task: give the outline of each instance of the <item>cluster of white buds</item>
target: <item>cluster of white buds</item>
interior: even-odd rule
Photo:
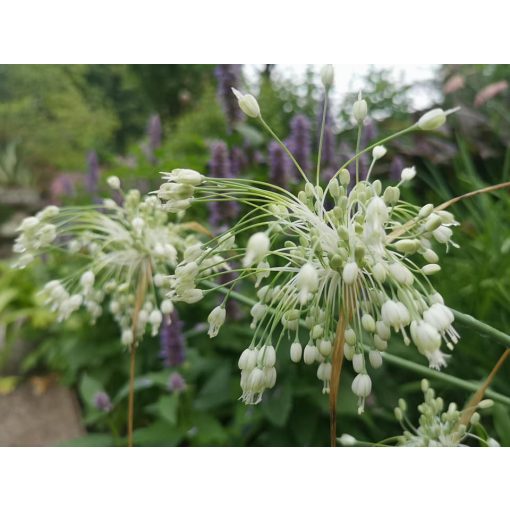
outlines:
[[[59,321],[66,320],[72,313],[81,308],[85,308],[94,323],[105,311],[109,311],[120,326],[122,343],[128,346],[139,341],[147,330],[154,336],[158,333],[164,316],[169,316],[173,310],[173,302],[166,296],[170,290],[168,274],[174,268],[185,253],[200,243],[196,234],[183,224],[173,223],[160,200],[154,196],[141,197],[136,189],[123,194],[119,178],[111,175],[108,179],[108,185],[123,196],[123,205],[118,205],[110,199],[95,207],[48,207],[33,217],[25,219],[19,228],[20,234],[15,243],[15,250],[21,255],[16,263],[17,267],[22,267],[44,253],[67,252],[77,264],[72,277],[48,282],[41,291],[44,301],[56,314]],[[140,293],[140,282],[145,285]]]
[[[483,437],[475,435],[476,429],[482,429],[480,422],[480,415],[476,410],[472,409],[471,417],[467,425],[462,422],[463,413],[455,403],[450,403],[446,409],[442,398],[437,396],[425,378],[420,384],[424,395],[424,402],[418,406],[419,415],[419,427],[413,427],[407,416],[407,404],[404,399],[399,399],[398,406],[393,410],[404,431],[403,435],[398,437],[398,445],[412,447],[447,447],[468,446],[464,443],[470,438],[475,439],[485,446],[499,446],[498,441],[488,437],[484,430]],[[477,410],[487,409],[493,405],[493,400],[486,399],[479,402],[476,407]]]
[[[255,404],[259,403],[265,390],[274,387],[277,375],[275,367],[276,359],[276,352],[274,347],[270,344],[265,344],[261,348],[251,347],[244,350],[241,355],[238,362],[238,366],[241,371],[241,384],[242,393],[241,400],[247,404]]]
[[[364,402],[373,388],[367,367],[379,368],[393,331],[401,335],[407,346],[412,342],[435,369],[445,365],[446,355],[440,350],[443,342],[451,349],[459,338],[452,325],[453,316],[428,278],[440,270],[435,245],[454,246],[451,227],[457,225],[453,215],[430,204],[420,207],[400,200],[400,186],[415,176],[415,168],[403,169],[400,183],[384,188],[381,181],[369,179],[377,161],[385,156],[386,148],[378,143],[359,152],[352,161],[371,151],[372,160],[366,179],[353,182],[346,163],[325,186],[312,184],[298,166],[305,180],[303,188],[296,194],[268,183],[236,179],[195,176],[193,201],[199,204],[227,198],[256,207],[239,220],[225,235],[233,237],[246,232],[253,232],[244,248],[224,244],[224,236],[212,240],[192,258],[185,258],[172,281],[172,299],[190,302],[200,300],[204,292],[196,287],[217,267],[222,273],[233,271],[224,261],[242,264],[230,288],[246,278],[253,279],[259,301],[252,309],[254,337],[251,350],[260,349],[271,339],[276,338],[276,349],[285,335],[291,340],[290,357],[294,362],[318,363],[317,377],[323,382],[323,392],[328,393],[335,342],[345,339],[344,353],[356,372],[352,389],[359,398],[359,411],[363,412]],[[257,371],[251,380],[243,367],[243,391],[248,387],[256,398],[243,398],[248,403],[257,402],[267,386]],[[360,95],[354,107],[354,116],[360,130],[367,113],[367,105]],[[409,129],[431,129],[439,124],[436,112]],[[223,322],[223,314],[217,311],[210,316],[211,332],[214,336]],[[249,110],[246,96],[236,92],[242,110]],[[257,105],[251,113],[266,127]],[[342,319],[346,331],[338,333],[337,325]],[[329,85],[329,71],[324,71],[324,86]],[[303,349],[303,331],[308,331],[308,341]]]

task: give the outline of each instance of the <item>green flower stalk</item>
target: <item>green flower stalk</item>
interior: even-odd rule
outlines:
[[[413,344],[428,360],[430,366],[439,369],[446,365],[447,355],[441,350],[444,343],[451,350],[459,337],[452,325],[454,317],[432,285],[431,276],[439,271],[437,248],[454,246],[451,227],[458,225],[451,213],[434,210],[432,203],[422,207],[400,200],[400,186],[415,176],[415,168],[404,169],[399,184],[384,188],[380,180],[370,180],[375,164],[387,153],[382,143],[415,129],[438,128],[449,112],[436,111],[416,124],[372,146],[362,149],[334,175],[325,187],[312,184],[289,150],[265,122],[255,97],[235,91],[240,107],[248,116],[258,119],[292,159],[304,181],[301,189],[296,195],[273,184],[244,179],[207,177],[193,170],[179,169],[163,174],[165,181],[157,194],[170,211],[184,210],[194,203],[237,201],[251,209],[230,230],[184,257],[171,278],[169,298],[174,301],[196,302],[213,289],[204,283],[210,278],[210,269],[222,266],[221,273],[234,271],[225,263],[240,262],[243,268],[229,287],[225,300],[239,281],[249,279],[257,290],[258,302],[251,308],[253,340],[240,356],[242,399],[247,404],[259,403],[265,390],[274,386],[276,379],[276,351],[282,350],[285,337],[290,341],[290,356],[293,361],[317,366],[317,377],[322,383],[324,393],[329,393],[333,369],[335,345],[339,342],[337,326],[342,316],[345,329],[339,333],[345,340],[344,353],[357,373],[351,389],[359,397],[359,413],[363,412],[365,400],[373,389],[368,367],[378,368],[393,332],[399,334],[407,345]],[[346,167],[366,152],[371,152],[372,158],[366,179],[353,182]],[[209,316],[211,337],[216,335],[225,320],[224,303]],[[354,106],[354,115],[360,134],[366,114],[366,102],[360,97]],[[245,247],[236,244],[236,239],[244,233],[252,233]],[[302,329],[306,329],[309,340],[304,346],[299,342]],[[328,68],[324,85],[330,86],[332,79]]]

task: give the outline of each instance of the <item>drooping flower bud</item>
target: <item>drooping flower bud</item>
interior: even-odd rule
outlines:
[[[372,151],[372,156],[374,160],[378,160],[385,156],[386,152],[387,154],[387,149],[383,146],[381,145],[377,145]]]
[[[119,190],[121,185],[120,180],[117,176],[111,176],[107,178],[107,183],[110,188],[114,190]]]
[[[446,111],[440,108],[436,108],[426,113],[418,120],[417,125],[420,129],[425,130],[433,130],[437,129],[443,125],[446,121],[447,116],[459,110],[461,108],[456,108]]]
[[[210,313],[208,317],[209,328],[208,333],[210,338],[216,337],[218,333],[220,328],[224,324],[226,316],[226,309],[222,306],[216,306]]]
[[[291,344],[290,352],[290,356],[291,360],[295,363],[299,363],[301,361],[302,355],[302,344],[297,341],[296,341]]]
[[[407,182],[413,179],[416,175],[416,170],[414,166],[408,168],[404,168],[401,173],[401,179],[403,182]]]
[[[300,302],[303,306],[308,301],[310,294],[316,291],[318,286],[318,276],[317,271],[311,263],[307,263],[302,266],[297,276],[296,283],[297,290],[300,290]]]
[[[259,262],[266,256],[269,251],[270,247],[270,242],[269,237],[264,232],[259,232],[252,235],[249,240],[247,246],[246,250],[246,254],[243,260],[243,266],[246,267],[251,266],[255,262]]]

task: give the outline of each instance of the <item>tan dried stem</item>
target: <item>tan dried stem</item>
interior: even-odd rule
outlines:
[[[460,424],[467,426],[478,405],[484,397],[486,392],[493,381],[496,375],[510,354],[510,349],[506,349],[495,365],[487,378],[482,385],[467,403],[462,413]]]
[[[467,193],[451,199],[445,202],[434,208],[435,212],[444,210],[458,202],[462,200],[476,196],[482,194],[496,191],[510,187],[510,182],[506,182],[495,185],[487,187]],[[405,224],[389,233],[387,237],[390,242],[401,235],[406,232],[416,224],[416,220],[410,220]]]
[[[350,293],[344,293],[344,298],[347,297],[340,309],[332,358],[332,370],[330,384],[329,402],[330,422],[330,447],[337,447],[337,398],[340,385],[341,371],[342,371],[344,356],[345,332],[349,320],[350,320],[355,301],[354,296]]]
[[[129,385],[128,408],[128,447],[133,447],[133,433],[134,411],[134,391],[136,347],[137,349],[136,336],[138,324],[138,319],[139,313],[144,301],[147,290],[148,284],[151,278],[152,272],[150,261],[148,259],[140,270],[138,283],[135,298],[135,304],[132,319],[132,326],[133,342],[130,349],[130,372]]]

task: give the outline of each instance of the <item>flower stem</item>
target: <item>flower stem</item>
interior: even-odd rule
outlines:
[[[497,342],[507,348],[510,348],[510,335],[502,332],[480,321],[469,315],[460,312],[456,310],[452,309],[452,311],[457,321],[458,321],[472,329],[476,330],[484,336],[489,336]]]
[[[341,371],[343,367],[345,335],[346,324],[344,312],[341,310],[337,326],[335,342],[332,358],[332,371],[330,385],[329,403],[330,419],[330,447],[337,447],[337,419],[336,415],[337,397],[340,384]]]
[[[133,447],[133,435],[134,401],[134,391],[135,369],[135,359],[136,347],[132,346],[130,350],[130,369],[129,390],[128,413],[128,447]]]

